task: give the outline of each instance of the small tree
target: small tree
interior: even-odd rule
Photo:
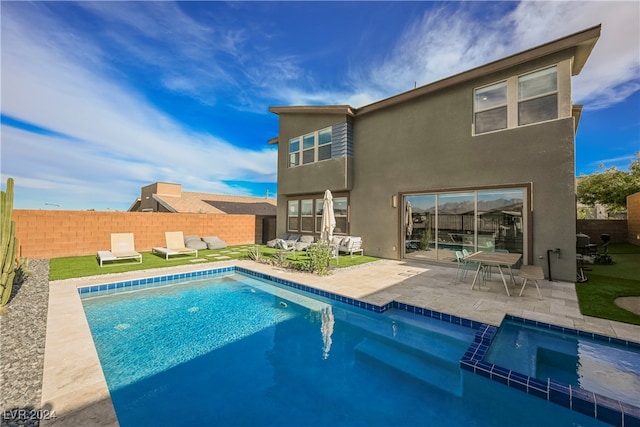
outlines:
[[[307,268],[309,272],[316,273],[320,275],[325,275],[329,274],[329,263],[331,256],[331,250],[330,246],[325,243],[318,243],[311,246],[307,249],[307,253],[309,257]]]
[[[640,152],[635,154],[635,159],[631,164],[628,172],[618,170],[615,166],[587,176],[582,175],[577,186],[577,193],[578,201],[589,206],[594,206],[597,204],[605,205],[609,211],[613,213],[622,211],[626,209],[626,197],[640,191]],[[601,165],[601,169],[605,168]]]

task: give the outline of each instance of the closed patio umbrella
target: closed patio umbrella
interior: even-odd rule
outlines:
[[[406,233],[407,238],[408,238],[412,235],[413,227],[412,210],[412,206],[411,204],[408,200],[406,203],[405,217]]]
[[[333,200],[331,192],[328,188],[325,192],[323,202],[322,222],[321,237],[321,241],[325,242],[330,244],[336,223],[333,207]]]

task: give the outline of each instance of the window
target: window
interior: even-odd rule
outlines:
[[[518,125],[525,125],[554,119],[558,117],[557,70],[556,66],[522,76],[518,77]]]
[[[315,135],[313,134],[303,136],[303,164],[307,164],[315,162]]]
[[[299,200],[292,200],[288,202],[288,208],[287,227],[288,231],[299,231],[299,226],[300,222],[298,213],[299,213]]]
[[[334,214],[336,222],[336,226],[334,230],[334,234],[347,234],[348,226],[348,202],[347,197],[333,197],[334,209]]]
[[[504,81],[474,89],[474,134],[480,134],[557,119],[559,115],[558,98],[558,66],[554,66],[519,76],[513,76]]]
[[[318,161],[326,160],[331,158],[331,141],[332,143],[331,129],[326,129],[319,132],[318,137]]]
[[[507,128],[507,84],[506,81],[475,90],[474,97],[475,125],[475,133],[483,133]]]
[[[300,200],[301,206],[301,231],[306,232],[313,232],[314,230],[313,206],[313,202],[312,198],[307,200]]]
[[[303,199],[293,199],[288,201],[287,231],[292,232],[299,232],[312,234],[320,234],[322,230],[322,217],[324,206],[323,194],[315,194],[312,196],[307,196]],[[333,199],[334,207],[334,213],[336,221],[336,227],[334,230],[334,235],[346,235],[348,231],[348,197],[343,194],[335,194]]]
[[[324,199],[322,198],[320,199],[316,199],[315,202],[316,210],[315,208],[316,226],[315,232],[317,233],[321,233],[322,231],[322,219],[324,203]]]
[[[299,138],[294,138],[289,141],[289,167],[299,166],[300,162],[300,142]]]
[[[330,159],[332,155],[332,128],[330,127],[303,136],[294,138],[289,141],[289,167],[294,167],[313,163],[324,160]],[[300,141],[302,141],[302,147],[300,147]]]

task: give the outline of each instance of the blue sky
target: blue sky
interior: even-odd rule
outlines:
[[[15,208],[126,210],[139,195],[140,187],[158,181],[181,183],[185,191],[262,196],[276,193],[276,148],[266,142],[278,133],[278,119],[267,107],[314,104],[348,104],[359,107],[521,51],[602,23],[602,35],[582,73],[573,80],[573,102],[585,105],[577,137],[577,174],[597,171],[600,164],[626,170],[640,147],[640,2],[635,2],[272,2],[1,2],[1,170],[3,190],[8,176],[16,182]]]

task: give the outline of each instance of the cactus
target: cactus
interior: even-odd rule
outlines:
[[[0,208],[0,308],[3,308],[10,298],[13,285],[19,263],[16,253],[17,245],[17,239],[15,235],[15,223],[12,219],[14,182],[12,178],[7,179],[6,191],[1,191]]]

